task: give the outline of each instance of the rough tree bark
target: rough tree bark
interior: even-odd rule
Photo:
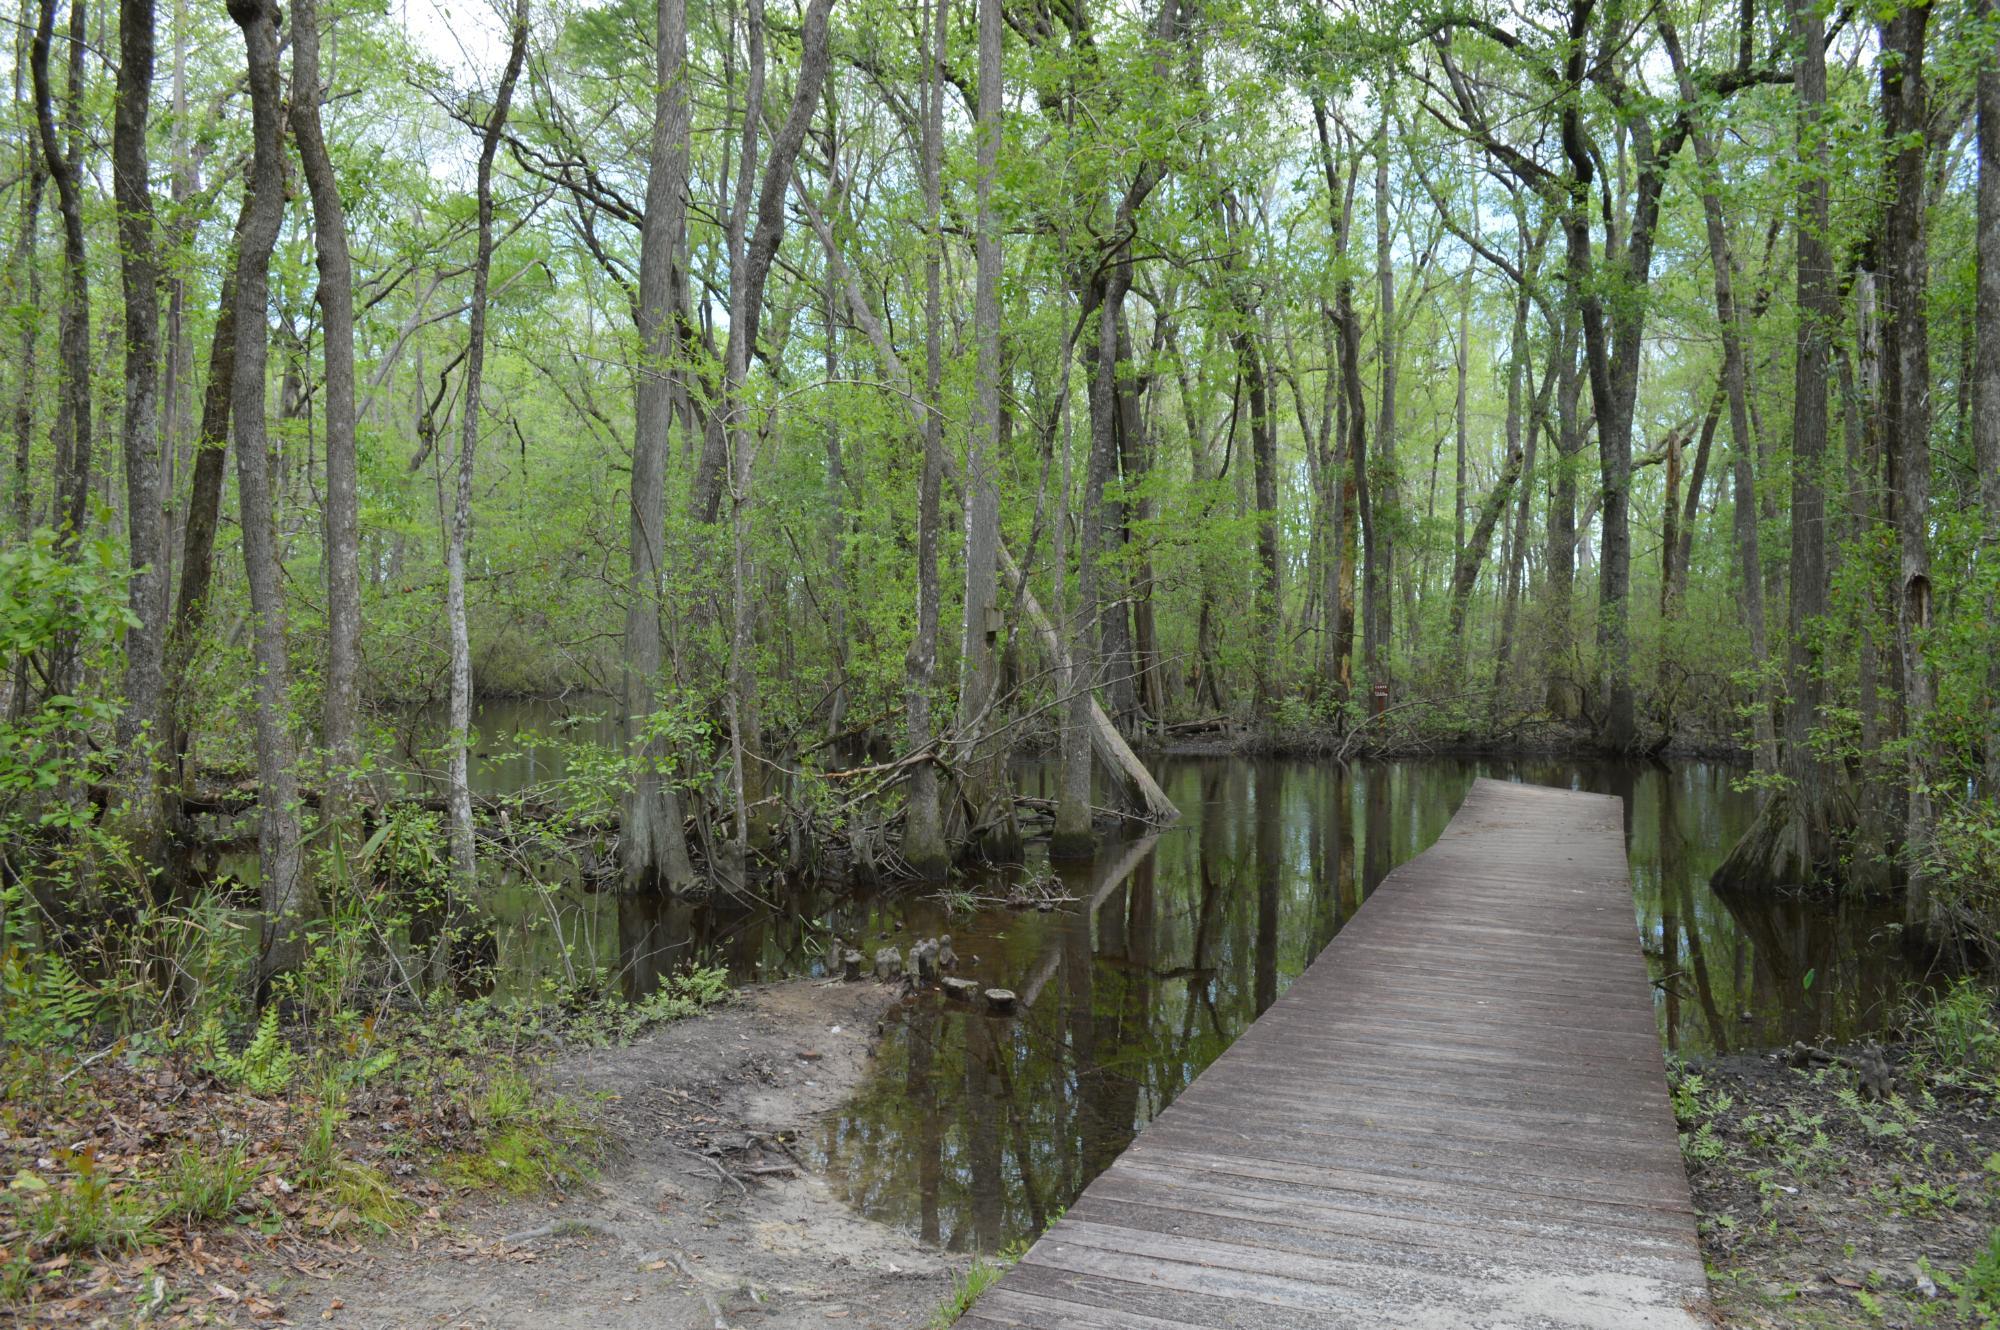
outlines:
[[[92,437],[88,272],[77,136],[73,133],[66,151],[56,118],[50,70],[57,0],[43,0],[31,52],[37,130],[48,175],[55,184],[64,239],[63,292],[59,314],[57,407],[50,434],[56,457],[53,521],[63,547],[73,549],[83,533],[90,476]],[[86,24],[84,0],[73,0],[70,10],[64,125],[73,129],[81,113]],[[49,683],[58,692],[65,686],[66,665],[58,664]]]
[[[268,340],[269,263],[284,215],[282,109],[275,0],[229,0],[229,11],[245,38],[252,115],[253,157],[249,187],[252,197],[241,227],[236,276],[231,391],[244,560],[253,620],[253,646],[257,669],[254,728],[261,814],[259,841],[261,903],[264,915],[257,978],[259,1001],[268,995],[270,979],[296,967],[303,955],[303,930],[309,907],[301,853],[294,743],[289,726],[290,699],[284,591],[271,482],[265,399]]]
[[[137,839],[134,849],[141,863],[160,862],[161,814],[156,746],[163,736],[165,525],[162,500],[158,392],[158,281],[147,138],[155,49],[155,15],[152,0],[119,0],[120,47],[113,132],[113,188],[117,211],[125,348],[122,446],[127,495],[127,525],[130,563],[129,602],[135,622],[126,632],[125,708],[118,727],[134,801],[131,823]]]
[[[671,432],[675,417],[671,363],[678,340],[673,273],[685,226],[691,119],[686,73],[687,35],[686,0],[658,0],[655,11],[656,85],[646,198],[640,228],[641,251],[636,312],[642,360],[635,378],[634,443],[630,490],[630,537],[623,670],[627,746],[635,766],[622,811],[620,853],[625,882],[642,891],[682,892],[695,883],[678,792],[670,781],[671,749],[651,732],[664,665],[662,611],[665,556],[665,481]]]
[[[1004,19],[1001,0],[978,0],[978,94],[974,328],[976,348],[975,389],[965,480],[965,580],[958,721],[965,755],[964,792],[979,851],[989,859],[1012,860],[1020,856],[1020,834],[1007,784],[1006,745],[985,737],[996,722],[1000,677],[997,665],[999,644],[998,561],[1000,506],[997,479],[1002,415],[1001,392],[1000,287],[1002,275],[1001,235],[992,200],[1002,136]]]
[[[1986,51],[1977,76],[1977,289],[1975,319],[1976,356],[1973,385],[1972,433],[1985,519],[1982,552],[1988,584],[1985,614],[1988,636],[2000,641],[2000,48],[2000,42]],[[1987,707],[1984,727],[1982,784],[1989,798],[2000,799],[2000,653],[1989,665]],[[1993,23],[1993,0],[1983,0],[1978,10],[1984,23]]]
[[[14,472],[10,506],[17,535],[25,536],[33,524],[34,489],[31,458],[35,423],[41,291],[41,268],[39,260],[40,211],[48,177],[47,164],[39,139],[23,139],[19,202],[19,232],[10,267],[7,296],[9,303],[23,310],[15,366],[18,375],[10,421],[14,434]],[[20,38],[16,44],[13,83],[17,105],[26,100],[33,36],[36,31],[37,0],[22,0]],[[22,702],[18,688],[14,702]]]
[[[1902,856],[1907,882],[1905,925],[1918,937],[1936,937],[1940,931],[1927,864],[1933,823],[1927,729],[1936,691],[1923,643],[1931,617],[1928,536],[1931,482],[1928,321],[1926,308],[1928,273],[1925,178],[1928,155],[1928,105],[1923,66],[1930,6],[1908,3],[1882,25],[1881,85],[1889,159],[1890,196],[1881,245],[1884,268],[1884,436],[1900,553],[1897,592],[1897,634],[1907,755],[1907,790]]]
[[[1713,882],[1725,888],[1816,887],[1839,881],[1855,818],[1843,771],[1819,756],[1814,745],[1822,694],[1819,635],[1829,599],[1822,472],[1827,447],[1829,342],[1839,315],[1828,244],[1830,155],[1821,122],[1826,98],[1825,19],[1803,0],[1788,4],[1794,46],[1799,172],[1796,197],[1798,327],[1793,412],[1788,690],[1782,762],[1785,783],[1768,795],[1756,821],[1714,874]]]
[[[319,0],[292,0],[292,79],[290,125],[311,199],[318,284],[315,298],[321,308],[326,489],[324,519],[328,631],[322,739],[327,752],[324,816],[338,823],[359,758],[356,740],[361,630],[353,279],[344,207],[320,119]]]
[[[1389,185],[1390,119],[1386,98],[1377,142],[1374,199],[1378,295],[1377,344],[1379,363],[1379,402],[1375,462],[1360,464],[1373,467],[1375,482],[1370,499],[1364,499],[1364,543],[1368,544],[1371,526],[1373,553],[1368,562],[1376,568],[1374,596],[1364,595],[1364,651],[1371,688],[1382,689],[1390,684],[1393,649],[1393,603],[1395,584],[1395,553],[1398,350],[1396,341],[1395,280],[1388,200]]]

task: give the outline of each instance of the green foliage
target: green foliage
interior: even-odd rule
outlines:
[[[278,1094],[288,1089],[299,1066],[300,1058],[280,1031],[277,1008],[269,1007],[262,1015],[249,1042],[241,1052],[231,1052],[221,1040],[219,1026],[206,1032],[212,1051],[207,1061],[207,1068],[225,1082],[261,1096]]]
[[[1986,959],[2000,958],[2000,795],[1950,801],[1940,810],[1928,853],[1933,910],[1953,922],[1955,934],[1974,951],[1984,953]]]
[[[1958,1310],[1970,1323],[1987,1330],[2000,1325],[2000,1229],[1996,1229],[1982,1252],[1957,1276],[1940,1276],[1937,1282],[1955,1295]]]
[[[92,667],[102,667],[128,627],[137,623],[126,602],[129,572],[117,545],[109,539],[87,540],[66,551],[52,530],[40,528],[0,549],[0,673],[25,679],[46,668],[48,655],[60,649]],[[91,727],[107,724],[117,713],[116,701],[102,693],[82,691],[45,696],[23,714],[0,714],[0,856],[10,857],[29,827],[62,828],[85,825],[92,819],[89,805],[55,796],[105,770],[112,755],[95,751],[79,737]]]
[[[63,955],[46,949],[30,952],[11,942],[0,953],[0,1042],[14,1048],[75,1049],[93,1034],[103,1001],[98,990],[80,978]],[[19,889],[0,889],[0,902]]]
[[[78,1150],[59,1150],[55,1158],[60,1173],[53,1183],[31,1172],[18,1175],[0,1195],[0,1202],[15,1211],[17,1221],[37,1245],[47,1250],[84,1255],[104,1255],[137,1247],[148,1237],[156,1216],[144,1199],[128,1190],[99,1166],[94,1145]]]
[[[2000,1001],[1991,987],[1974,978],[1963,978],[1936,998],[1920,1006],[1910,1023],[1910,1033],[1918,1062],[1927,1075],[1946,1080],[2000,1077]]]

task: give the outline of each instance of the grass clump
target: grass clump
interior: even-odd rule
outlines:
[[[1006,1267],[981,1259],[975,1259],[962,1275],[955,1276],[953,1289],[933,1315],[931,1323],[932,1330],[949,1330],[959,1318],[968,1313],[982,1294],[1003,1276]]]
[[[1991,988],[1975,979],[1964,978],[1914,1013],[1909,1031],[1916,1060],[1927,1077],[1949,1084],[2000,1080],[2000,1000]]]
[[[593,1133],[580,1107],[563,1096],[542,1094],[528,1077],[515,1071],[494,1076],[472,1105],[475,1144],[448,1155],[441,1172],[447,1182],[468,1188],[498,1188],[514,1194],[530,1194],[547,1189],[563,1190],[589,1176]]]
[[[160,1191],[162,1200],[158,1213],[161,1222],[191,1226],[221,1221],[233,1216],[251,1195],[262,1173],[261,1165],[249,1159],[246,1146],[240,1142],[218,1153],[207,1150],[192,1141],[175,1153],[163,1176]]]

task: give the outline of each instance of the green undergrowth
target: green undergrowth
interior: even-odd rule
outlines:
[[[623,1003],[601,982],[524,1001],[439,997],[414,1010],[355,1011],[294,987],[253,1016],[220,988],[140,1010],[134,986],[87,979],[57,952],[19,946],[17,929],[0,946],[0,1317],[125,1281],[142,1290],[187,1251],[288,1235],[383,1234],[437,1219],[454,1197],[480,1192],[532,1195],[567,1190],[591,1176],[598,1149],[594,1102],[553,1092],[537,1074],[541,1062],[568,1047],[622,1043],[725,1001],[730,993],[723,971],[698,970],[670,980],[643,1002]]]
[[[1912,1006],[1886,1044],[1779,1057],[1727,1059],[1698,1069],[1670,1060],[1671,1097],[1722,1324],[1774,1326],[1966,1326],[2000,1330],[2000,1123],[1991,1110],[2000,1095],[2000,998],[1986,981],[1964,980]]]

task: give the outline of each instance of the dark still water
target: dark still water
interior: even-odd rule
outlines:
[[[1155,770],[1185,817],[1162,835],[1104,846],[1094,863],[1057,869],[1074,903],[1049,911],[952,907],[929,887],[853,895],[822,887],[772,888],[768,900],[661,901],[538,886],[515,874],[494,883],[503,987],[520,992],[591,969],[632,996],[695,961],[726,966],[738,980],[828,973],[827,956],[842,943],[873,951],[950,932],[963,975],[1019,993],[1018,1015],[994,1019],[928,992],[901,1003],[887,1019],[876,1071],[861,1093],[808,1144],[834,1184],[862,1211],[955,1248],[992,1251],[1037,1232],[1304,970],[1390,869],[1430,846],[1474,777],[1483,775],[1615,794],[1624,799],[1636,922],[1651,963],[1664,1042],[1684,1052],[1741,1050],[1818,1037],[1858,1038],[1888,1022],[1919,978],[1904,961],[1889,913],[1779,901],[1721,901],[1707,878],[1754,811],[1726,766],[1451,760],[1355,764],[1210,758],[1164,760]],[[553,715],[511,704],[483,715],[482,790],[507,792],[560,777],[566,756]],[[954,884],[991,899],[1016,879],[1049,871],[1037,846],[1024,868]],[[1031,789],[1053,774],[1032,765],[1021,776]],[[580,736],[603,726],[586,717],[566,731]]]
[[[900,941],[947,930],[973,977],[1017,990],[1023,1009],[1014,1019],[994,1019],[933,996],[906,1002],[893,1014],[876,1073],[862,1095],[823,1127],[815,1146],[831,1178],[862,1211],[955,1248],[990,1251],[1036,1233],[1298,976],[1391,868],[1431,845],[1478,774],[1623,796],[1638,917],[1666,1042],[1685,1051],[1754,1048],[1825,1034],[1853,1038],[1885,1022],[1914,982],[1886,916],[1785,903],[1725,904],[1707,889],[1707,876],[1751,817],[1752,799],[1731,791],[1729,769],[1692,763],[1667,768],[1535,761],[1436,761],[1335,766],[1312,763],[1208,759],[1167,761],[1159,772],[1185,820],[1157,838],[1105,848],[1092,866],[1062,872],[1078,904],[1050,914],[985,911],[950,918],[936,900],[905,899],[884,912],[877,927]]]

